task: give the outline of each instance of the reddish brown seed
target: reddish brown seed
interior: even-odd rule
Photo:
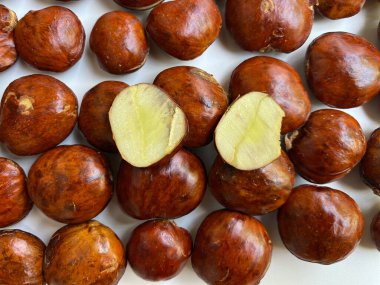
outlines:
[[[326,187],[319,187],[311,185],[303,185],[294,189],[283,207],[279,209],[278,220],[278,225],[281,238],[284,244],[292,254],[301,259],[306,261],[324,264],[331,264],[344,259],[354,250],[359,243],[363,234],[364,226],[364,219],[360,209],[353,199],[341,191]]]
[[[110,152],[118,152],[117,148],[113,139],[108,113],[114,99],[124,88],[128,87],[128,84],[118,81],[105,81],[98,84],[88,91],[84,96],[81,104],[79,117],[78,120],[78,125],[80,130],[84,135],[89,143],[94,146],[103,151]]]
[[[12,82],[6,89],[2,98],[0,110],[0,139],[7,147],[12,152],[18,155],[32,155],[44,152],[52,148],[62,142],[71,132],[75,125],[77,118],[77,99],[74,93],[62,82],[48,75],[39,75],[35,74],[19,78]]]
[[[0,72],[5,70],[11,66],[16,62],[17,58],[17,54],[14,41],[14,30],[16,26],[18,21],[15,12],[3,5],[0,5]]]
[[[220,156],[217,157],[209,173],[209,184],[211,192],[216,199],[224,206],[231,209],[244,212],[253,215],[262,215],[274,211],[284,204],[294,186],[296,175],[293,165],[284,151],[281,156],[273,162],[259,169],[251,171],[243,171],[236,169],[224,162]]]
[[[313,9],[313,1],[309,0],[295,0],[291,1],[285,0],[227,0],[225,13],[227,28],[237,43],[244,49],[251,51],[259,51],[264,52],[274,50],[289,53],[299,48],[306,40],[310,34],[313,23],[314,10]]]
[[[136,16],[124,11],[113,11],[105,14],[98,19],[92,30],[90,38],[90,44],[91,50],[95,53],[100,64],[106,71],[115,74],[123,74],[135,71],[141,67],[145,62],[149,53],[149,49],[143,26],[142,25]]]
[[[185,265],[191,254],[192,246],[192,241],[191,236],[188,231],[183,228],[177,226],[173,221],[163,220],[152,220],[144,223],[135,228],[127,245],[127,254],[130,265],[135,273],[145,280],[156,281],[168,280],[179,274]]]
[[[189,125],[189,131],[187,137],[185,138],[184,145],[190,147],[200,147],[206,145],[211,142],[213,133],[217,123],[228,107],[228,97],[223,88],[215,79],[213,76],[198,68],[189,66],[177,66],[165,70],[158,74],[154,81],[154,84],[165,90],[168,94],[181,108],[185,112]]]
[[[109,228],[96,221],[90,221],[86,223],[75,225],[68,225],[58,230],[52,237],[46,249],[44,268],[44,274],[47,284],[52,285],[74,284],[78,285],[97,284],[116,285],[123,276],[127,264],[125,256],[125,252],[123,244],[114,232]]]
[[[285,62],[271,57],[263,56],[258,56],[249,59],[241,63],[232,73],[229,90],[233,100],[245,94],[253,91],[257,91],[269,94],[281,107],[285,111],[285,116],[283,120],[281,133],[285,134],[289,132],[294,131],[301,127],[307,120],[311,110],[311,103],[308,95],[303,85],[301,78],[294,68]]]
[[[196,235],[192,257],[192,265],[195,272],[202,280],[208,284],[228,285],[245,284],[258,284],[265,274],[269,266],[272,253],[272,243],[264,226],[256,219],[250,216],[237,212],[225,210],[220,210],[210,214],[202,223]]]
[[[135,10],[146,10],[154,7],[164,1],[162,0],[114,0],[114,2],[124,7]]]
[[[53,149],[40,156],[30,169],[28,176],[28,189],[31,199],[40,210],[49,217],[57,221],[70,224],[79,223],[89,220],[99,214],[106,206],[112,195],[112,179],[110,171],[104,158],[101,154],[90,148],[79,145],[71,146],[60,146]]]
[[[42,269],[44,256],[45,246],[41,240],[32,234],[19,230],[0,230],[0,284],[9,285],[43,285],[44,281]]]
[[[22,168],[15,162],[6,158],[0,157],[0,227],[7,227],[23,219],[30,211],[33,205],[28,195],[27,190],[26,177]]]
[[[380,251],[380,212],[378,212],[373,218],[370,228],[371,236],[375,244],[376,248]]]
[[[73,66],[81,57],[84,51],[85,39],[85,34],[83,26],[77,16],[69,9],[59,6],[52,6],[43,9],[29,12],[20,20],[15,30],[15,39],[17,51],[22,59],[29,64],[41,70],[62,72]]]
[[[302,128],[287,136],[286,141],[286,145],[289,157],[293,162],[298,173],[306,179],[312,182],[320,184],[327,183],[340,178],[349,173],[361,160],[366,150],[366,140],[362,129],[356,119],[348,114],[338,110],[328,109],[323,109],[311,113],[310,118]]]
[[[181,60],[188,60],[193,59],[201,55],[214,41],[218,36],[222,23],[222,18],[218,8],[214,0],[177,0],[161,4],[153,9],[147,20],[147,30],[151,37],[159,47],[169,54]]]
[[[367,148],[366,153],[363,158],[361,162],[361,172],[364,182],[372,189],[375,194],[380,196],[380,128],[373,132],[367,144]]]
[[[333,20],[345,18],[353,16],[359,13],[365,2],[365,0],[318,0],[318,5],[316,5],[318,11],[324,16]]]
[[[117,194],[119,203],[124,211],[129,215],[138,219],[165,218],[176,218],[187,214],[197,207],[202,200],[206,187],[206,173],[203,165],[199,158],[193,154],[183,149],[181,149],[167,161],[151,167],[141,168],[134,167],[126,162],[122,160],[119,171],[117,185]]]
[[[380,53],[375,46],[364,38],[353,34],[342,32],[330,32],[322,35],[315,39],[309,46],[306,55],[306,75],[309,87],[320,101],[327,105],[339,108],[351,108],[359,106],[370,100],[380,92]]]

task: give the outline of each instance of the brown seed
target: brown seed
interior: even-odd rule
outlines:
[[[154,7],[164,1],[162,0],[114,0],[114,2],[124,7],[135,10],[146,10]]]
[[[282,108],[285,112],[285,116],[282,123],[282,134],[294,131],[301,127],[307,120],[311,110],[311,103],[308,95],[303,85],[301,78],[294,68],[285,62],[271,57],[263,56],[258,56],[249,59],[240,64],[232,73],[229,89],[233,100],[250,92],[255,91],[266,93],[272,97]]]
[[[28,189],[31,199],[40,210],[49,217],[57,221],[70,224],[79,223],[89,220],[99,214],[106,206],[112,195],[112,179],[110,171],[104,158],[101,154],[90,148],[79,145],[71,146],[60,146],[53,149],[40,156],[30,169],[28,176]]]
[[[272,243],[264,226],[256,219],[250,216],[237,212],[225,210],[220,210],[210,214],[202,223],[196,235],[192,257],[192,265],[196,273],[202,280],[208,284],[228,285],[245,284],[258,284],[265,274],[269,266],[272,253]]]
[[[365,183],[370,186],[375,194],[380,196],[380,129],[376,129],[372,134],[367,144],[367,148],[366,153],[361,163],[361,173]]]
[[[44,274],[47,284],[51,285],[68,284],[84,285],[93,284],[99,284],[116,285],[122,277],[125,271],[126,265],[126,261],[124,247],[122,243],[115,233],[109,228],[96,221],[90,221],[86,223],[75,225],[68,225],[56,231],[47,245],[44,266]]]
[[[281,238],[285,245],[291,253],[303,260],[323,264],[331,264],[344,259],[354,250],[359,243],[363,234],[364,226],[364,219],[359,207],[351,197],[341,191],[326,187],[319,187],[311,185],[303,185],[294,189],[283,207],[279,209],[278,220],[278,225]]]
[[[0,5],[0,72],[5,70],[11,66],[16,62],[17,58],[17,54],[14,41],[14,30],[16,26],[18,21],[15,12],[3,5]]]
[[[365,2],[365,0],[318,0],[318,5],[316,5],[318,11],[324,16],[333,20],[345,18],[353,16],[359,13]]]
[[[6,227],[18,222],[24,218],[30,211],[33,205],[28,195],[27,188],[26,177],[22,168],[15,162],[9,159],[0,157],[0,227]]]
[[[209,173],[209,184],[211,192],[216,199],[224,206],[231,209],[244,212],[253,215],[262,215],[275,210],[284,204],[290,193],[294,185],[296,176],[293,165],[284,151],[281,156],[273,162],[262,168],[251,171],[242,171],[234,168],[223,161],[220,156],[217,157]]]
[[[0,230],[0,284],[13,285],[27,284],[30,285],[44,285],[44,279],[42,271],[45,247],[44,243],[37,237],[29,233],[19,230]]]
[[[147,31],[160,48],[169,54],[181,60],[188,60],[193,59],[201,55],[214,41],[218,36],[222,23],[222,18],[218,8],[214,0],[177,0],[164,3],[154,8],[147,19]]]
[[[29,64],[41,70],[62,72],[73,66],[81,57],[84,51],[85,39],[85,34],[83,26],[77,16],[70,10],[66,8],[58,6],[52,6],[43,9],[29,12],[20,20],[15,30],[15,39],[17,51],[22,59]]]
[[[145,35],[144,28],[136,16],[124,11],[113,11],[105,14],[98,19],[92,30],[90,38],[90,45],[91,49],[96,55],[99,62],[104,69],[109,72],[115,74],[123,74],[135,71],[141,67],[145,62],[149,52],[149,47]]]
[[[227,28],[235,40],[243,49],[251,51],[259,51],[264,52],[274,50],[289,53],[299,48],[306,40],[310,34],[312,28],[314,12],[312,1],[308,0],[295,0],[291,1],[285,0],[227,0],[226,5],[226,22]]]
[[[185,112],[189,125],[189,131],[184,141],[184,145],[190,147],[201,147],[211,142],[213,133],[217,123],[228,107],[228,97],[223,88],[215,79],[213,76],[198,68],[189,66],[177,66],[165,70],[158,74],[154,81],[154,84],[165,90],[168,94],[181,108]]]
[[[127,252],[128,260],[134,272],[142,278],[147,280],[154,281],[168,280],[178,275],[185,265],[191,254],[192,246],[192,240],[188,231],[183,228],[178,227],[174,222],[166,220],[152,220],[144,223],[135,228],[127,245]]]
[[[309,87],[320,101],[327,105],[339,108],[351,108],[359,106],[370,100],[380,92],[380,53],[373,44],[360,36],[344,32],[330,32],[322,35],[315,39],[309,46],[306,55],[306,75]]]
[[[374,216],[370,227],[371,235],[372,238],[378,250],[380,251],[380,212]]]
[[[358,164],[364,155],[366,148],[366,140],[362,129],[356,119],[348,114],[338,110],[328,109],[323,109],[311,113],[310,118],[302,128],[287,136],[286,141],[286,145],[289,157],[293,162],[298,173],[306,179],[312,182],[320,184],[327,183],[345,176]]]
[[[12,82],[5,91],[1,101],[0,130],[0,139],[7,147],[12,152],[18,155],[32,155],[44,152],[54,147],[63,141],[71,132],[75,125],[77,118],[77,99],[74,93],[62,82],[48,75],[38,75],[36,74],[22,77]]]
[[[128,87],[128,84],[118,81],[105,81],[98,84],[87,92],[84,96],[81,104],[79,117],[78,120],[78,125],[80,130],[84,135],[89,143],[94,146],[103,151],[110,152],[118,152],[117,148],[113,139],[112,133],[109,121],[108,113],[114,99],[124,88]]]
[[[165,218],[176,218],[187,214],[199,205],[202,199],[206,189],[206,173],[202,162],[193,154],[183,149],[181,149],[167,161],[151,167],[141,168],[134,167],[126,162],[122,160],[119,171],[117,186],[117,193],[119,202],[124,211],[129,215],[138,219]]]

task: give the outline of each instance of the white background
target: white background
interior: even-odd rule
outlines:
[[[244,60],[257,54],[241,50],[232,40],[224,25],[219,37],[209,49],[199,58],[187,62],[178,60],[166,54],[150,41],[151,48],[149,57],[145,65],[135,73],[119,76],[109,74],[100,68],[89,48],[88,41],[91,30],[97,19],[103,14],[112,10],[123,9],[111,0],[83,0],[66,3],[53,0],[2,0],[0,2],[14,10],[20,18],[30,10],[40,9],[52,5],[60,5],[68,7],[78,15],[86,30],[86,48],[82,59],[69,71],[57,74],[49,73],[65,83],[75,92],[80,102],[85,92],[98,83],[105,80],[121,80],[131,85],[142,82],[151,83],[157,74],[164,69],[178,65],[191,65],[201,68],[215,76],[227,90],[231,73],[236,66]],[[365,234],[357,250],[345,260],[333,265],[325,266],[300,261],[285,249],[279,237],[276,222],[276,213],[268,214],[260,218],[267,227],[274,244],[272,262],[270,268],[261,283],[263,285],[357,285],[361,284],[370,285],[380,284],[380,253],[375,248],[369,234],[369,224],[375,213],[380,210],[380,197],[375,196],[361,181],[357,167],[350,174],[337,182],[329,184],[329,186],[345,191],[355,199],[360,206],[366,218]],[[376,0],[368,0],[361,13],[351,18],[334,21],[316,15],[313,30],[307,42],[298,50],[290,54],[269,53],[269,55],[286,61],[296,68],[304,80],[304,55],[308,44],[317,36],[327,31],[344,31],[360,34],[380,47],[375,33],[380,19],[380,3]],[[111,227],[126,244],[132,230],[139,222],[125,215],[120,209],[114,196],[110,204],[96,219]],[[30,214],[22,221],[11,227],[26,230],[38,236],[46,243],[54,232],[63,225],[53,221],[43,215],[35,206]],[[380,126],[380,95],[363,107],[347,110],[347,112],[356,117],[365,131],[367,138],[373,130]],[[207,193],[201,205],[193,212],[185,217],[175,220],[178,224],[189,229],[194,238],[197,228],[205,216],[213,210],[222,207]],[[12,68],[0,74],[0,95],[8,84],[21,76],[37,73],[42,73],[19,60]],[[184,270],[175,278],[167,282],[167,284],[185,285],[192,284],[204,284],[193,272],[189,261]],[[16,161],[27,171],[36,157],[18,157],[10,153],[1,145],[0,154]],[[119,284],[130,284],[136,285],[152,284],[137,277],[129,267]],[[198,151],[209,169],[216,152],[211,145]],[[86,143],[77,129],[61,144]],[[324,107],[310,93],[313,103],[313,110]],[[149,12],[133,12],[144,22]],[[117,170],[117,156],[109,157],[114,161],[113,170]],[[218,3],[223,14],[225,1],[219,0]],[[297,184],[306,182],[299,178]]]

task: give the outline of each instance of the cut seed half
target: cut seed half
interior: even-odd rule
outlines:
[[[280,138],[282,119],[285,114],[281,108],[269,95],[259,92],[251,92],[236,100],[228,109],[219,122],[215,131],[215,141],[216,147],[220,155],[227,163],[236,168],[242,170],[254,170],[262,167],[270,163],[276,159],[281,155],[281,149]]]
[[[170,154],[179,147],[187,133],[188,126],[186,117],[184,113],[174,101],[162,90],[154,85],[146,84],[138,84],[126,88],[115,98],[109,112],[109,118],[114,140],[122,158],[135,167],[146,167],[151,166]]]

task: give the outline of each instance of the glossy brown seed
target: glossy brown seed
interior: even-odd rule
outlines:
[[[269,236],[264,226],[256,219],[247,215],[237,212],[225,210],[220,210],[212,213],[203,221],[196,235],[192,257],[192,266],[196,273],[201,279],[208,284],[228,285],[245,284],[258,284],[265,274],[269,266],[272,253],[272,244]]]
[[[146,10],[154,7],[164,1],[162,0],[114,0],[114,2],[124,7],[135,10]]]
[[[227,28],[235,40],[243,49],[251,51],[259,51],[264,52],[274,50],[289,53],[299,48],[306,40],[310,34],[313,23],[314,10],[313,9],[314,0],[295,0],[291,1],[285,0],[227,0],[225,13]]]
[[[154,79],[154,84],[165,90],[168,94],[181,108],[185,112],[189,125],[189,131],[187,136],[184,141],[184,145],[190,147],[201,147],[211,142],[213,133],[217,123],[228,107],[228,97],[223,88],[215,79],[213,76],[198,68],[189,66],[176,66],[163,71]]]
[[[0,230],[0,284],[9,285],[43,285],[44,281],[42,269],[44,256],[45,246],[41,240],[32,234],[19,230]]]
[[[365,183],[372,189],[375,194],[380,196],[380,129],[376,129],[372,134],[367,144],[367,149],[364,157],[361,162],[361,174]]]
[[[373,44],[362,37],[353,34],[342,32],[330,32],[322,35],[315,39],[309,46],[306,55],[306,75],[309,87],[320,101],[327,105],[339,108],[351,108],[359,106],[370,100],[380,92],[380,53]]]
[[[252,171],[243,171],[236,169],[224,162],[220,156],[217,157],[209,173],[209,184],[211,192],[216,199],[224,206],[231,209],[244,212],[253,215],[261,215],[275,210],[284,204],[294,186],[296,175],[293,165],[284,151],[280,157],[266,166]]]
[[[27,188],[26,177],[22,168],[15,162],[6,158],[0,157],[0,227],[7,227],[23,219],[30,211],[33,205],[28,195]]]
[[[222,18],[218,8],[214,0],[177,0],[164,3],[154,8],[147,19],[147,30],[151,37],[159,47],[169,54],[181,60],[188,60],[193,59],[201,55],[214,41],[218,36],[222,23]]]
[[[378,250],[380,251],[380,212],[378,212],[373,218],[370,228],[371,236]]]
[[[323,109],[311,113],[310,118],[302,128],[287,136],[286,141],[286,145],[289,157],[293,162],[298,173],[306,179],[312,182],[320,184],[326,183],[341,178],[350,172],[352,168],[358,164],[364,155],[366,148],[366,140],[362,129],[356,119],[348,114],[338,110],[328,109]]]
[[[5,70],[11,66],[16,62],[17,58],[17,54],[14,41],[14,30],[16,26],[18,21],[15,12],[11,10],[5,6],[0,4],[0,72]]]
[[[200,159],[193,154],[183,149],[181,149],[167,161],[151,167],[141,168],[134,167],[126,162],[122,160],[119,171],[117,185],[117,194],[119,203],[124,211],[129,215],[138,219],[165,218],[176,218],[187,214],[197,207],[202,200],[206,187],[206,173],[203,165]]]
[[[319,187],[311,185],[303,185],[294,189],[283,207],[279,209],[278,220],[279,233],[284,244],[292,254],[303,260],[323,264],[331,264],[344,259],[354,250],[359,243],[363,234],[364,226],[364,219],[360,209],[353,199],[341,191],[326,187]]]
[[[253,91],[257,91],[269,94],[281,107],[285,113],[282,125],[282,134],[297,130],[306,122],[311,110],[311,102],[300,77],[296,70],[291,66],[285,62],[271,57],[263,56],[258,56],[249,59],[241,63],[232,73],[229,90],[233,100],[237,99],[238,97]]]
[[[113,11],[105,14],[98,19],[92,30],[90,38],[90,44],[91,50],[95,53],[100,64],[106,71],[115,74],[123,74],[135,71],[141,67],[145,62],[149,53],[149,49],[144,29],[137,17],[125,11]]]
[[[105,208],[111,197],[112,193],[112,179],[110,171],[104,158],[101,154],[90,148],[79,145],[71,146],[60,146],[53,149],[40,156],[30,169],[28,176],[28,189],[31,199],[40,210],[49,217],[59,222],[71,224],[84,222],[96,216]]]
[[[119,81],[105,81],[98,84],[87,92],[84,96],[81,104],[79,117],[78,120],[78,125],[80,130],[84,135],[89,143],[94,146],[103,151],[110,152],[117,152],[117,148],[113,139],[112,133],[109,120],[108,113],[115,97],[124,89],[129,85]]]
[[[192,241],[191,236],[187,230],[176,225],[173,221],[163,220],[152,220],[144,223],[135,228],[127,245],[127,254],[130,265],[135,273],[145,280],[155,281],[168,280],[178,275],[185,265],[191,254],[192,246]]]
[[[62,82],[48,75],[38,75],[36,74],[22,77],[12,82],[5,91],[1,101],[0,120],[0,139],[7,147],[12,152],[18,155],[32,155],[44,152],[52,148],[63,141],[71,132],[75,125],[77,118],[77,99],[74,93]]]
[[[359,13],[365,2],[365,0],[318,0],[318,5],[316,5],[318,11],[324,16],[333,20],[338,19],[347,18],[355,15]]]
[[[97,284],[116,285],[123,275],[125,271],[126,265],[125,251],[122,243],[115,233],[109,228],[96,221],[90,221],[86,223],[75,225],[68,225],[60,229],[52,236],[46,249],[44,268],[44,274],[47,284],[52,285],[74,284],[79,285]]]
[[[15,39],[17,51],[22,59],[29,64],[41,70],[60,72],[67,70],[77,62],[83,54],[85,42],[85,34],[83,26],[77,16],[69,9],[59,6],[52,6],[43,9],[29,12],[20,20],[15,30]]]

